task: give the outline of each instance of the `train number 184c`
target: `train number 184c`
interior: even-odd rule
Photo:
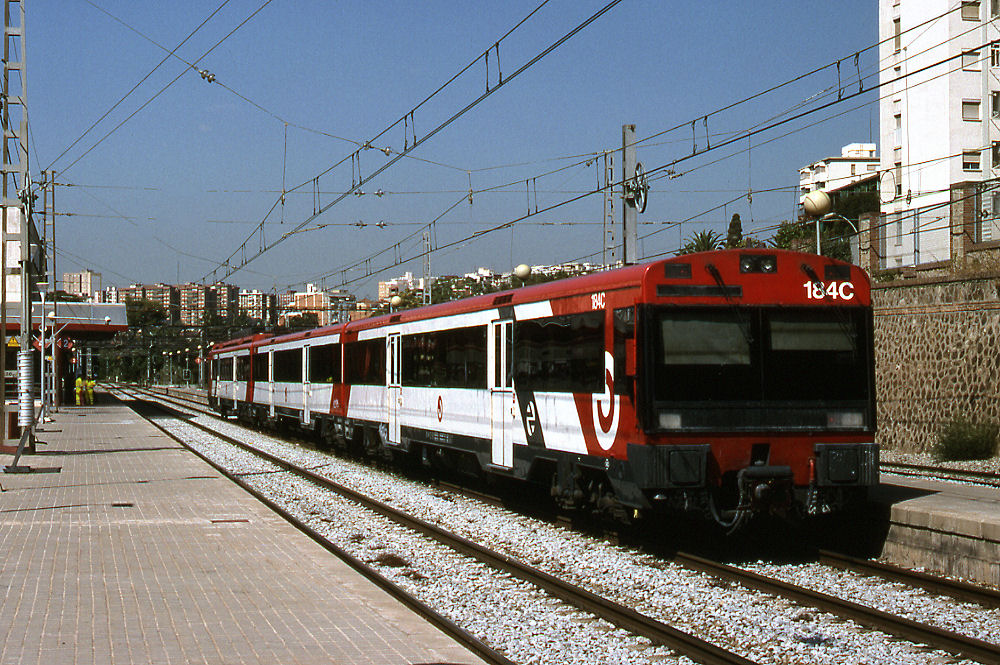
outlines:
[[[855,295],[853,283],[847,281],[841,282],[834,281],[827,284],[820,282],[807,281],[803,285],[806,291],[807,299],[814,299],[821,300],[828,297],[835,300],[849,300],[853,299]]]

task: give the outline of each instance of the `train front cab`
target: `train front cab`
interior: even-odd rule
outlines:
[[[875,422],[872,323],[867,277],[861,269],[821,257],[781,251],[712,252],[665,262],[647,272],[637,316],[635,384],[640,441],[628,445],[628,464],[618,474],[619,494],[639,491],[648,506],[703,510],[724,526],[733,527],[757,512],[815,514],[836,510],[860,498],[878,481],[878,452],[874,440]]]

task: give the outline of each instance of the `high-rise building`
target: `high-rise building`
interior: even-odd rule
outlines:
[[[882,146],[878,180],[882,215],[874,248],[880,268],[927,265],[953,260],[959,247],[971,248],[1000,239],[1000,195],[995,178],[1000,172],[1000,78],[1000,32],[996,24],[1000,2],[933,0],[879,0],[880,140]]]
[[[418,290],[422,291],[424,287],[424,277],[415,278],[411,272],[406,272],[402,276],[386,281],[378,282],[378,299],[385,302],[394,296],[409,290]]]
[[[275,325],[277,318],[276,294],[265,293],[258,290],[244,290],[239,293],[239,312],[253,320],[258,321],[267,326]]]
[[[181,325],[198,326],[205,322],[205,313],[210,310],[214,310],[216,305],[215,298],[216,294],[215,290],[202,284],[188,283],[178,287],[180,294],[180,321]]]
[[[858,183],[869,180],[876,181],[878,177],[879,161],[875,143],[853,143],[842,147],[840,157],[829,157],[799,169],[800,193],[800,204],[804,200],[806,195],[813,191],[822,190],[832,195],[841,191],[853,189]]]
[[[163,308],[166,314],[167,322],[173,324],[178,322],[180,318],[180,296],[178,288],[174,286],[161,283],[150,285],[145,285],[138,287],[131,287],[138,291],[136,297],[159,303]]]
[[[62,278],[62,290],[69,294],[75,295],[89,299],[93,299],[96,293],[102,289],[101,278],[101,274],[93,272],[88,269],[77,273],[63,273]]]
[[[209,286],[208,290],[214,293],[214,307],[213,314],[217,322],[229,322],[236,316],[239,310],[239,290],[238,286],[222,283],[221,282]]]

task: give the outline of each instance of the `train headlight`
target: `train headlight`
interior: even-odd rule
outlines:
[[[828,427],[838,429],[859,429],[863,427],[864,423],[864,414],[860,411],[835,411],[827,413],[827,423]]]
[[[777,269],[777,256],[772,254],[742,254],[740,257],[740,273],[774,273]]]

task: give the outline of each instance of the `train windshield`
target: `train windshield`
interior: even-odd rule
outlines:
[[[650,363],[646,383],[651,399],[650,429],[665,430],[871,429],[871,400],[872,364],[869,317],[862,308],[663,308],[649,309],[645,323]]]

